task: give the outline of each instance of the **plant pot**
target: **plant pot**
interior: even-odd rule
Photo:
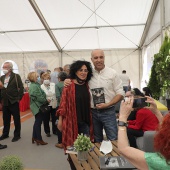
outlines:
[[[86,161],[88,158],[88,151],[78,151],[77,158],[78,156],[78,160],[82,161]]]

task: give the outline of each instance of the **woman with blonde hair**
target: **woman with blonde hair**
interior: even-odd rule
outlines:
[[[30,103],[30,107],[32,112],[35,117],[35,121],[33,126],[32,143],[37,143],[37,145],[44,145],[49,144],[42,140],[41,131],[41,126],[43,119],[44,115],[43,114],[39,109],[41,105],[47,102],[46,98],[46,94],[44,92],[41,88],[39,83],[37,81],[39,75],[35,72],[30,72],[28,75],[28,79],[29,79],[31,83],[29,89]]]

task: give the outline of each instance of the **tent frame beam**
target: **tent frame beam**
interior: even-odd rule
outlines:
[[[49,29],[53,31],[56,30],[67,30],[71,29],[69,30],[76,29],[89,29],[93,28],[97,29],[102,28],[117,27],[124,27],[128,26],[126,27],[135,26],[143,26],[146,24],[144,23],[140,23],[138,24],[134,24],[118,25],[110,25],[98,26],[94,26],[78,27],[71,27],[55,28],[51,28]],[[12,30],[4,31],[0,31],[0,33],[11,33],[20,32],[24,32],[39,31],[44,31],[47,29],[28,29],[26,30]]]
[[[29,0],[29,1],[31,5],[38,17],[45,28],[45,29],[49,35],[52,40],[59,51],[60,53],[62,50],[58,42],[50,28],[47,22],[44,17],[35,1],[36,0]]]
[[[43,51],[25,51],[24,50],[24,54],[35,53],[55,53],[60,51],[54,50],[45,50]],[[67,49],[62,51],[59,53],[70,52],[79,52],[83,50],[84,52],[88,52],[90,51],[91,53],[92,49],[69,49],[71,50]],[[113,50],[117,51],[128,50],[137,50],[137,48],[110,48],[106,49],[108,48],[104,48],[101,50],[108,51]],[[14,51],[16,52],[0,52],[0,54],[23,54],[23,52],[19,51]]]
[[[152,20],[154,16],[155,11],[158,4],[159,0],[154,0],[152,4],[152,7],[151,8],[148,16],[149,16],[147,20],[143,34],[141,38],[141,40],[139,45],[140,49],[144,44],[147,34],[151,25]]]

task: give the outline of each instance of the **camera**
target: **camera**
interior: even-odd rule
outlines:
[[[148,103],[146,103],[147,98],[145,97],[141,97],[143,98],[135,98],[133,104],[133,108],[142,108],[148,106]]]

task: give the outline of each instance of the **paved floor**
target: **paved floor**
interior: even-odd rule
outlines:
[[[13,122],[11,119],[11,127],[9,137],[7,139],[0,141],[1,144],[7,144],[9,148],[0,150],[0,161],[4,156],[9,155],[16,155],[20,157],[24,164],[25,168],[29,169],[54,170],[68,170],[70,169],[69,165],[67,161],[67,157],[64,153],[63,149],[59,149],[55,147],[55,143],[57,142],[57,136],[55,135],[51,135],[51,137],[46,137],[42,125],[42,136],[44,141],[49,143],[47,144],[49,145],[41,145],[37,146],[36,144],[32,144],[31,140],[32,136],[32,129],[34,121],[34,118],[30,110],[25,111],[27,112],[21,112],[21,121],[22,123],[21,138],[19,141],[15,142],[11,142],[13,136],[13,132],[14,128]],[[2,132],[3,127],[2,118],[2,112],[0,112],[0,135]]]

